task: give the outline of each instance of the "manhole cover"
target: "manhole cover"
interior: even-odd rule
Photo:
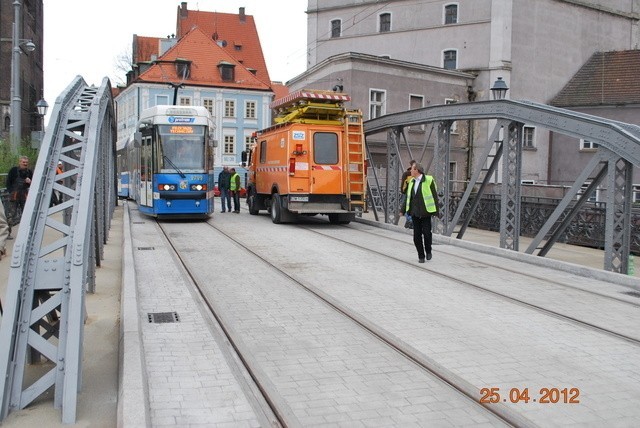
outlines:
[[[170,323],[179,322],[179,318],[177,312],[164,312],[160,313],[148,313],[148,317],[149,323]]]

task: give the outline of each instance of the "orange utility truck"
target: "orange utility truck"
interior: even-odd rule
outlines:
[[[364,139],[361,110],[346,109],[343,104],[351,98],[346,94],[327,91],[301,90],[273,102],[270,107],[278,112],[274,125],[256,133],[250,152],[241,154],[248,168],[247,191],[247,202],[250,214],[256,215],[261,210],[268,210],[275,224],[294,220],[294,214],[311,215],[321,214],[327,215],[331,223],[349,223],[359,210],[366,211],[366,172]]]

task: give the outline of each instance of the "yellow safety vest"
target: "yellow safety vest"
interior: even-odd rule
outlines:
[[[433,195],[431,191],[431,184],[433,181],[433,177],[429,175],[425,175],[425,180],[422,185],[421,190],[426,209],[428,213],[435,213],[437,209]],[[405,212],[409,212],[410,208],[410,202],[413,196],[413,190],[414,180],[410,180],[407,190],[407,196],[406,201]]]
[[[239,175],[237,172],[233,174],[230,179],[230,190],[233,191],[239,190],[239,186],[237,185],[236,178],[237,176],[239,179]]]

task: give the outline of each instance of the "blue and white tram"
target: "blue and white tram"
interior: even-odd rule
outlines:
[[[129,165],[129,197],[137,201],[140,212],[150,216],[169,218],[207,218],[214,210],[214,154],[215,150],[214,123],[207,109],[200,106],[156,106],[142,111],[134,138],[126,145],[127,161]]]

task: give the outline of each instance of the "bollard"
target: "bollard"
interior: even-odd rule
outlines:
[[[633,276],[635,276],[635,269],[634,258],[633,254],[629,254],[628,263],[628,275]]]

